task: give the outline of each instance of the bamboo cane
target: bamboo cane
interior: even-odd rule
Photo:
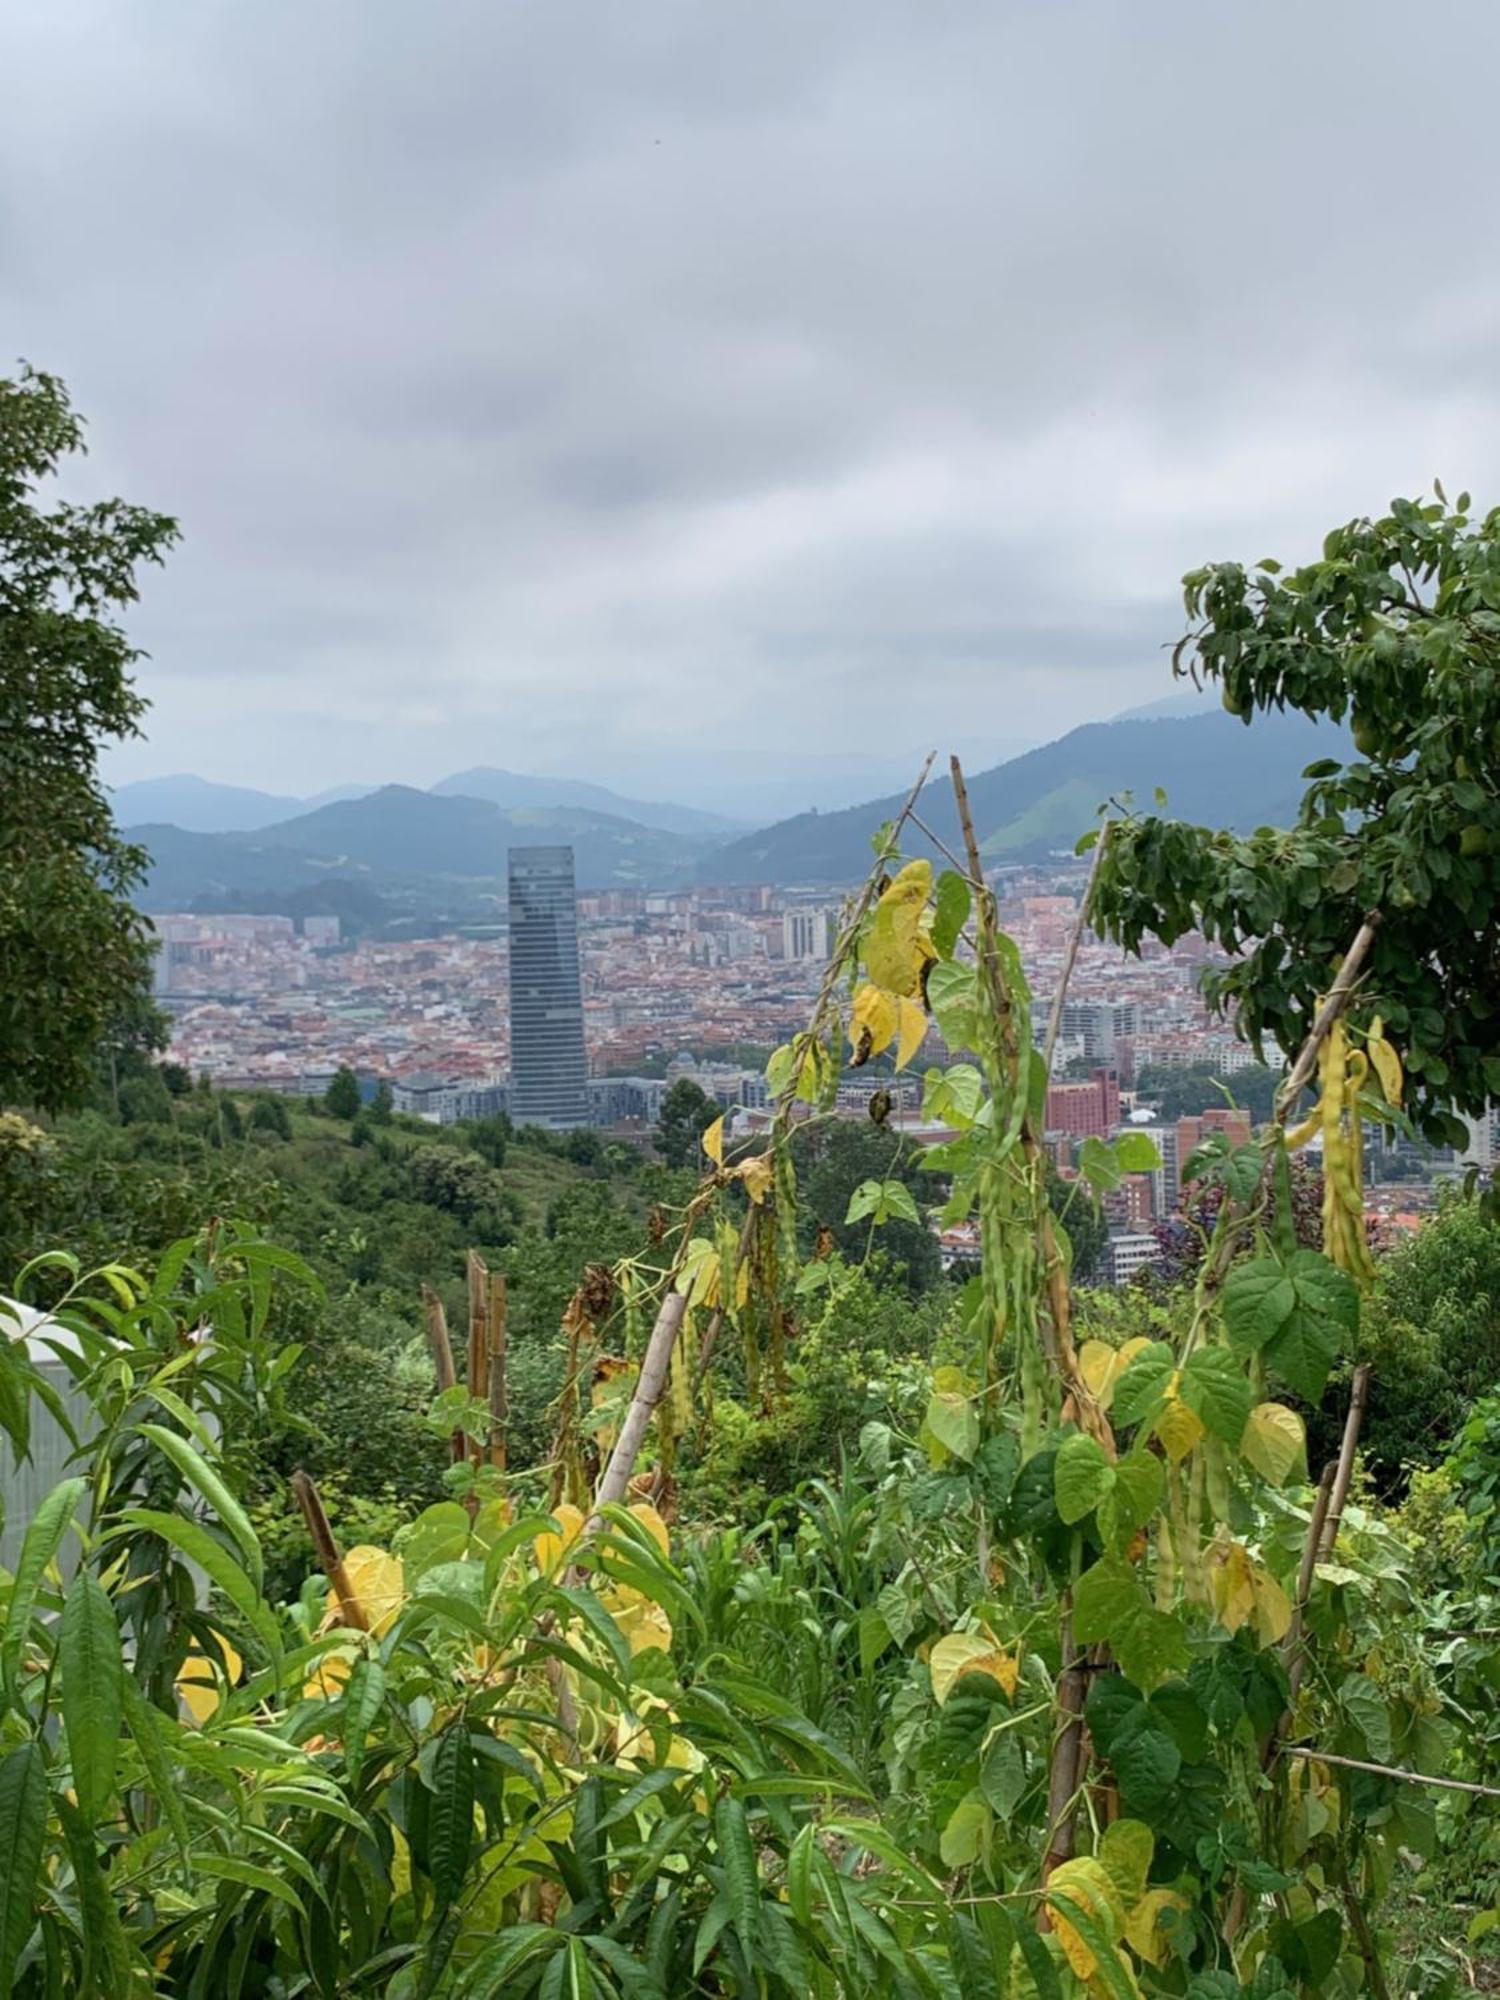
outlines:
[[[363,1631],[369,1631],[368,1617],[349,1577],[315,1483],[303,1470],[298,1469],[291,1476],[292,1490],[310,1534],[320,1566],[327,1577],[338,1601],[342,1620],[345,1625]]]

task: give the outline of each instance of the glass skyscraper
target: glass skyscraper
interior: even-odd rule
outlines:
[[[511,847],[508,858],[511,1058],[509,1114],[514,1122],[564,1130],[588,1124],[587,1068],[583,1032],[573,849],[567,846]]]

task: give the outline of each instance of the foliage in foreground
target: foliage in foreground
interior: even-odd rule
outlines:
[[[29,1993],[503,1995],[1193,1995],[1193,2000],[1382,1990],[1381,1906],[1394,1872],[1440,1839],[1428,1795],[1396,1774],[1449,1763],[1459,1715],[1411,1634],[1420,1622],[1399,1543],[1344,1495],[1306,1485],[1302,1423],[1286,1396],[1315,1403],[1360,1319],[1356,1278],[1295,1240],[1283,1130],[1200,1162],[1221,1193],[1193,1299],[1123,1341],[1075,1340],[1066,1235],[1050,1209],[1025,982],[979,877],[900,865],[891,835],[841,951],[850,978],[770,1067],[780,1108],[769,1153],[726,1157],[721,1124],[703,1134],[710,1171],[668,1229],[660,1257],[587,1274],[569,1309],[575,1396],[564,1395],[548,1493],[495,1457],[494,1406],[456,1386],[436,1406],[456,1435],[454,1490],[384,1547],[339,1550],[307,1501],[324,1571],[279,1609],[264,1594],[265,1548],[241,1499],[237,1439],[288,1394],[299,1356],[267,1332],[276,1292],[307,1274],[264,1239],[219,1225],[168,1253],[149,1282],[120,1267],[65,1280],[50,1326],[89,1410],[77,1469],[28,1523],[0,1638],[7,1715],[0,1802],[0,1984]],[[662,1518],[718,1354],[772,1408],[785,1393],[796,1315],[834,1324],[857,1273],[798,1246],[792,1104],[830,1105],[844,1053],[914,1042],[923,993],[950,1045],[975,1054],[926,1077],[927,1106],[953,1133],[930,1166],[951,1215],[977,1211],[984,1255],[953,1350],[862,1437],[859,1462],[754,1527],[695,1537]],[[39,1384],[16,1348],[0,1364],[0,1417],[19,1448]],[[856,1187],[850,1220],[907,1219],[904,1178]],[[1347,1062],[1324,1057],[1324,1119],[1355,1117]],[[1099,1186],[1138,1166],[1130,1139],[1083,1159]],[[656,1442],[634,1489],[645,1422]]]

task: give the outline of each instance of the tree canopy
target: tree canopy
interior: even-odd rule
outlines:
[[[144,706],[130,672],[139,657],[114,615],[136,599],[139,566],[160,561],[178,534],[171,518],[116,500],[43,506],[37,495],[67,458],[84,450],[82,426],[60,381],[25,368],[15,379],[0,380],[0,1100],[54,1109],[87,1095],[94,1052],[122,1021],[136,1039],[149,980],[150,941],[129,896],[145,870],[145,853],[119,836],[96,765],[102,744],[138,733]]]
[[[1500,766],[1500,509],[1473,518],[1466,493],[1451,507],[1440,490],[1431,502],[1396,500],[1382,519],[1355,519],[1327,536],[1320,557],[1288,571],[1278,561],[1211,563],[1183,579],[1190,628],[1176,649],[1176,670],[1220,685],[1225,707],[1252,725],[1257,714],[1286,708],[1351,726],[1355,758],[1327,757],[1311,765],[1296,826],[1239,836],[1150,815],[1130,816],[1111,827],[1096,879],[1094,911],[1102,930],[1134,950],[1148,933],[1169,942],[1195,928],[1234,956],[1208,979],[1207,991],[1260,1049],[1267,1037],[1287,1052],[1298,1048],[1345,952],[1368,916],[1377,924],[1355,1020],[1379,1014],[1405,1054],[1413,1118],[1435,1143],[1463,1143],[1457,1112],[1477,1115],[1500,1090]]]

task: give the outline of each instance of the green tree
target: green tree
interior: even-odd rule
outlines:
[[[688,1168],[703,1163],[700,1145],[701,1135],[719,1115],[719,1106],[691,1078],[679,1077],[664,1094],[655,1137],[656,1150],[668,1165],[678,1168]]]
[[[382,1078],[378,1083],[369,1108],[370,1117],[375,1122],[381,1124],[389,1123],[393,1114],[394,1100],[392,1089],[388,1080]]]
[[[1438,1463],[1463,1425],[1475,1400],[1500,1388],[1500,1228],[1476,1203],[1452,1194],[1435,1218],[1381,1259],[1378,1281],[1362,1330],[1362,1352],[1374,1363],[1363,1444],[1378,1480],[1387,1491],[1400,1484],[1410,1466]]]
[[[284,1099],[273,1093],[264,1093],[255,1098],[248,1123],[251,1130],[268,1133],[282,1140],[290,1140],[292,1136],[291,1120]]]
[[[1148,933],[1169,942],[1196,929],[1231,955],[1204,989],[1260,1051],[1267,1037],[1286,1051],[1299,1047],[1343,956],[1368,915],[1378,921],[1354,1018],[1356,1028],[1378,1012],[1406,1061],[1412,1112],[1427,1137],[1440,1144],[1463,1143],[1455,1110],[1477,1116],[1500,1090],[1500,780],[1500,510],[1471,517],[1467,494],[1451,509],[1441,493],[1429,504],[1397,499],[1383,518],[1354,520],[1328,534],[1320,557],[1286,574],[1278,562],[1210,564],[1183,579],[1190,626],[1174,657],[1177,672],[1220,684],[1225,707],[1251,724],[1257,712],[1293,707],[1309,717],[1351,722],[1356,761],[1331,755],[1312,765],[1295,827],[1237,836],[1146,815],[1113,826],[1094,886],[1095,924],[1133,950]]]
[[[340,1065],[325,1092],[323,1101],[326,1109],[331,1115],[343,1119],[354,1119],[361,1109],[361,1097],[358,1081],[354,1071],[347,1065]]]
[[[854,1193],[868,1183],[896,1181],[906,1189],[915,1215],[943,1192],[935,1175],[922,1169],[920,1150],[904,1146],[898,1135],[865,1119],[836,1118],[799,1129],[792,1146],[801,1198],[800,1224],[803,1238],[810,1248],[820,1230],[830,1231],[834,1245],[851,1263],[860,1264],[872,1247],[893,1262],[912,1294],[928,1290],[941,1277],[941,1257],[936,1237],[925,1221],[907,1219],[894,1213],[873,1230],[868,1214],[848,1219]]]
[[[148,991],[151,950],[147,928],[129,900],[147,865],[145,853],[119,836],[97,770],[101,746],[137,734],[144,705],[130,673],[138,657],[114,615],[136,599],[138,567],[161,559],[178,534],[171,518],[120,502],[39,504],[38,491],[83,444],[83,428],[60,381],[25,368],[16,378],[0,380],[0,996],[0,1100],[52,1109],[84,1100],[91,1086],[93,1057],[118,1022],[138,1012]]]

